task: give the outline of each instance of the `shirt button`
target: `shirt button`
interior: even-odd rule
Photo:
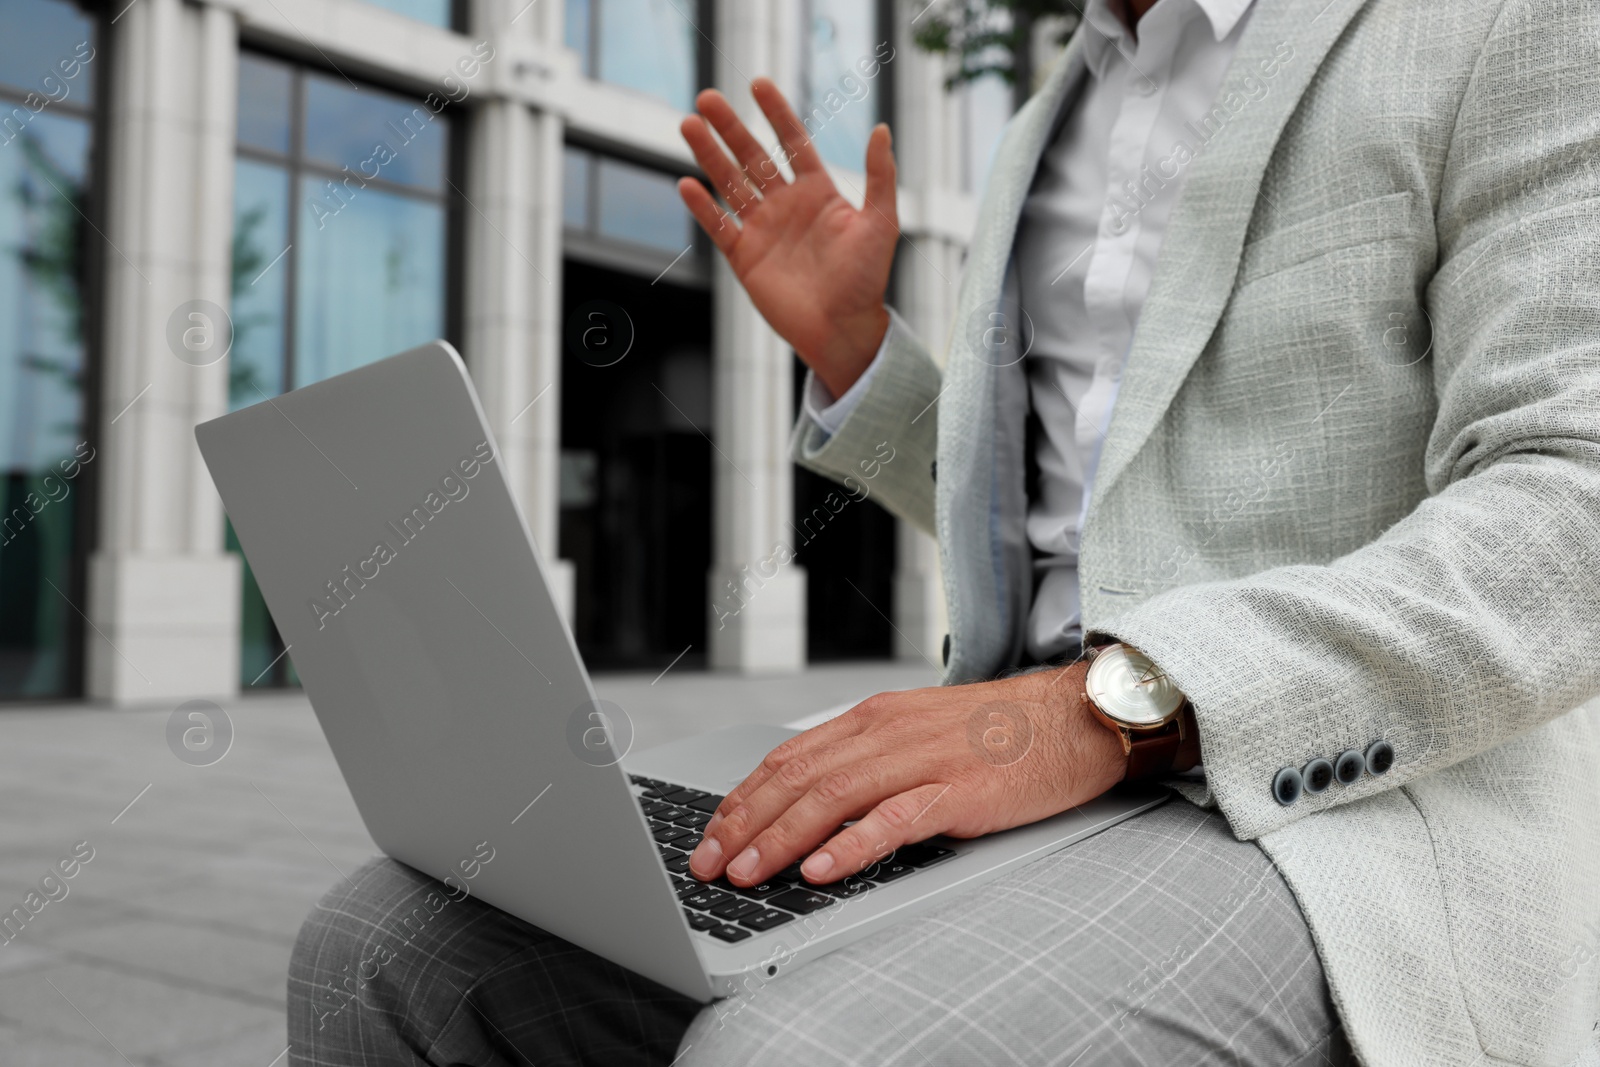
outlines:
[[[1154,94],[1158,91],[1159,87],[1154,81],[1141,75],[1135,78],[1134,86],[1134,90],[1140,97],[1148,97]]]

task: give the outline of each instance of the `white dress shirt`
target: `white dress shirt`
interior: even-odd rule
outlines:
[[[1023,339],[1030,342],[1025,365],[1032,408],[1041,425],[1033,447],[1039,475],[1025,525],[1035,559],[1037,583],[1026,635],[1026,652],[1037,661],[1074,649],[1082,635],[1077,550],[1103,436],[1109,424],[1124,364],[1169,220],[1191,163],[1214,133],[1200,121],[1210,111],[1240,36],[1251,0],[1160,0],[1139,20],[1137,42],[1104,0],[1088,0],[1080,68],[1066,77],[1086,80],[1058,120],[1019,220],[1014,252]],[[803,401],[807,414],[830,434],[839,427],[865,391],[877,359],[837,401],[810,375]],[[908,328],[893,314],[889,333]]]

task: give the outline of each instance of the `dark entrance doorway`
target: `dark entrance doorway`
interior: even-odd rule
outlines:
[[[562,374],[560,555],[575,564],[575,634],[586,663],[597,669],[662,669],[687,650],[678,667],[706,665],[707,576],[711,558],[712,518],[711,447],[711,301],[709,293],[569,260],[564,267],[564,340]]]

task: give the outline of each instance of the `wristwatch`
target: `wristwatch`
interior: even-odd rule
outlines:
[[[1145,654],[1128,645],[1114,642],[1085,650],[1090,663],[1085,679],[1085,700],[1097,719],[1120,735],[1129,762],[1124,781],[1142,781],[1170,774],[1184,737],[1182,716],[1188,702],[1185,694]]]

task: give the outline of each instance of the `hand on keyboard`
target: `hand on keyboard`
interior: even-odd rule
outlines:
[[[839,717],[785,742],[717,806],[690,861],[690,872],[702,881],[724,875],[733,885],[755,885],[806,856],[801,872],[811,883],[830,883],[860,871],[904,845],[938,834],[965,839],[1037,821],[1099,796],[1125,776],[1126,760],[1119,737],[1090,716],[1082,690],[1086,663],[991,682],[878,694]]]

